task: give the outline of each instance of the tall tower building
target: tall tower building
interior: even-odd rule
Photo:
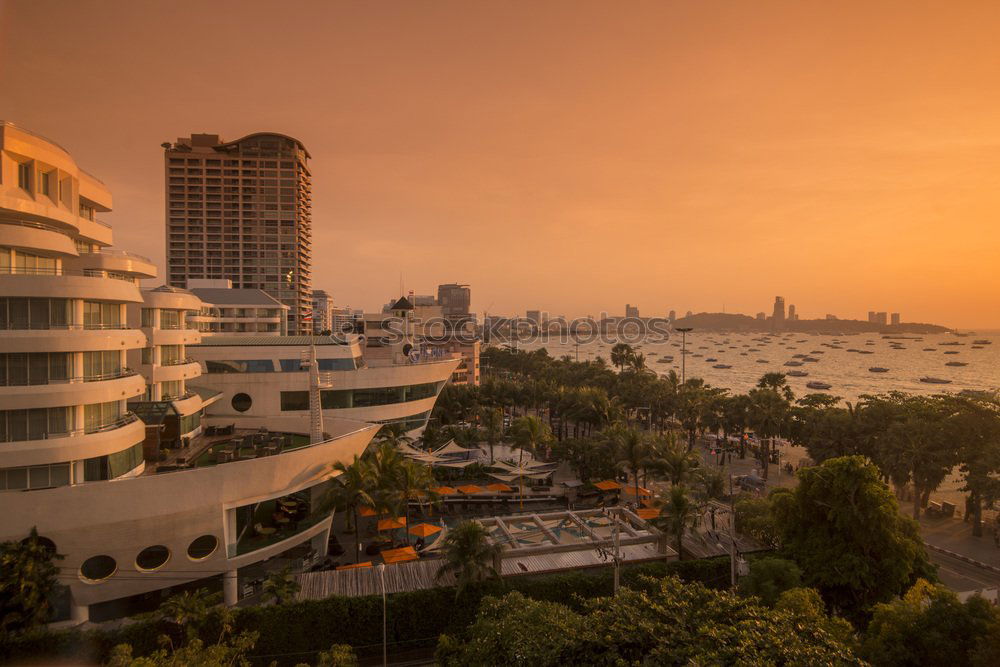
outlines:
[[[776,295],[773,308],[772,322],[775,327],[779,327],[783,325],[785,320],[785,302],[784,297]]]
[[[796,308],[794,304],[788,306],[788,315],[787,319],[790,321],[794,321],[797,319]]]
[[[470,317],[471,293],[469,285],[463,284],[443,284],[438,286],[438,294],[437,298],[438,304],[442,307],[444,317],[453,320],[462,320]]]
[[[626,304],[625,311],[625,318],[639,318],[639,310],[638,306],[634,306],[630,304]]]
[[[308,165],[310,155],[300,141],[277,133],[255,133],[228,143],[215,134],[195,134],[164,145],[166,201],[166,256],[168,285],[184,288],[188,279],[230,279],[236,288],[260,289],[289,306],[288,323],[289,334],[307,334],[312,332],[311,247],[311,175]]]
[[[894,325],[898,325],[902,322],[901,321],[900,313],[897,312],[891,313],[891,324]]]

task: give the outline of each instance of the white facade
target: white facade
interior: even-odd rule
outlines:
[[[351,420],[326,420],[326,441],[310,443],[308,418],[281,420],[289,431],[260,444],[251,436],[246,457],[240,449],[234,461],[215,453],[220,444],[204,441],[199,460],[168,465],[142,451],[147,429],[127,405],[170,404],[183,416],[199,416],[202,401],[186,384],[200,375],[201,365],[188,359],[188,346],[199,343],[200,333],[185,326],[186,315],[201,308],[196,298],[183,290],[155,289],[140,293],[138,279],[155,277],[155,267],[147,258],[109,250],[112,229],[94,218],[95,212],[111,210],[111,195],[102,183],[77,167],[71,156],[53,142],[0,121],[0,508],[0,541],[24,539],[33,527],[66,558],[57,562],[59,582],[69,588],[71,619],[80,622],[143,598],[145,594],[194,581],[221,585],[228,604],[237,601],[239,569],[300,545],[310,545],[313,554],[324,555],[332,516],[319,501],[332,477],[331,464],[362,453],[379,427]],[[273,530],[261,525],[258,509],[292,497],[305,512],[289,527]]]

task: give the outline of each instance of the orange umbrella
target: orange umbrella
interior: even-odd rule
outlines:
[[[441,531],[441,527],[432,524],[422,523],[409,528],[409,533],[413,534],[419,537],[427,537]]]
[[[372,567],[372,561],[366,561],[358,563],[345,565],[337,567],[336,570],[345,570],[356,569],[361,568]]]
[[[381,551],[381,555],[385,563],[390,564],[415,560],[420,558],[413,547],[408,546],[395,549]]]
[[[610,480],[603,480],[605,481],[598,482],[594,484],[595,487],[603,491],[607,491],[619,489],[621,488],[621,485],[617,482]]]
[[[376,512],[373,508],[366,506],[361,506],[359,510],[359,515],[366,517],[371,517],[376,516]]]
[[[468,485],[460,486],[457,490],[465,494],[471,494],[483,491],[481,487],[474,485]]]
[[[379,531],[388,530],[392,530],[405,527],[406,525],[406,521],[405,517],[397,517],[395,518],[390,518],[379,520],[377,527]]]
[[[442,486],[431,489],[439,495],[453,495],[456,493],[456,489],[446,486]]]
[[[633,486],[629,486],[624,488],[624,492],[629,495],[648,496],[652,495],[652,492],[648,489],[641,487],[638,488],[638,495],[636,490]]]
[[[512,491],[512,487],[506,484],[497,482],[499,483],[490,483],[486,488],[489,490],[499,492],[507,492]]]
[[[656,518],[660,515],[660,510],[653,508],[643,508],[637,510],[636,514],[642,519],[647,520],[651,519]]]

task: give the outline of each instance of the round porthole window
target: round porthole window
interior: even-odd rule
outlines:
[[[189,558],[196,561],[205,559],[212,555],[218,547],[218,539],[212,535],[203,535],[192,541],[188,548],[187,553]]]
[[[143,550],[137,555],[135,563],[138,570],[149,571],[155,570],[161,567],[169,560],[170,552],[168,548],[162,545],[154,545]]]
[[[80,575],[85,581],[92,582],[99,582],[105,580],[114,575],[117,570],[117,563],[112,557],[104,555],[99,555],[87,559],[82,565],[80,571]]]
[[[252,399],[247,393],[239,393],[234,395],[231,402],[233,408],[239,412],[246,412],[252,405]]]

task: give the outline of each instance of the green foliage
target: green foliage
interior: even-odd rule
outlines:
[[[770,501],[783,552],[793,559],[803,571],[805,583],[818,589],[833,609],[854,620],[860,619],[877,603],[887,601],[906,590],[919,576],[933,576],[915,521],[900,515],[896,499],[881,480],[877,468],[861,457],[844,457],[830,460],[819,466],[799,471],[799,485],[795,490],[772,494]]]
[[[264,583],[263,588],[263,594],[266,599],[270,599],[276,604],[285,604],[294,600],[300,589],[300,585],[291,575],[291,566],[286,566],[284,569],[270,573]]]
[[[470,585],[457,600],[454,588],[438,588],[388,595],[388,636],[391,648],[413,648],[432,645],[440,634],[460,635],[474,619],[481,600],[486,595],[501,596],[514,590],[532,599],[566,604],[580,610],[584,599],[612,595],[614,577],[610,567],[592,570],[534,576],[512,577]],[[296,654],[279,665],[295,665],[309,652],[325,652],[335,642],[356,647],[364,656],[379,652],[381,644],[382,596],[361,597],[333,597],[281,605],[242,608],[234,611],[232,625],[234,633],[257,632],[259,637],[249,656]],[[164,633],[174,633],[173,624],[157,618],[106,630],[29,631],[0,644],[0,664],[43,658],[51,662],[62,659],[88,660],[100,663],[106,662],[117,644],[130,644],[136,656],[148,655],[162,648],[158,640]],[[729,558],[717,558],[667,563],[660,561],[622,567],[622,586],[646,589],[649,581],[672,575],[719,589],[729,586]],[[209,644],[216,642],[221,630],[217,618],[206,612],[206,622],[199,624],[198,639]]]
[[[590,599],[579,613],[564,605],[527,599],[516,593],[485,601],[475,622],[461,639],[445,638],[439,645],[437,659],[443,665],[494,664],[534,666],[577,664],[600,665],[635,664],[806,664],[855,665],[860,663],[850,647],[815,625],[801,623],[801,616],[749,603],[730,593],[711,590],[697,584],[685,584],[675,578],[666,578],[644,591],[624,589],[616,596]]]
[[[23,540],[13,540],[0,544],[0,640],[7,635],[24,631],[47,622],[52,610],[50,601],[56,589],[58,568],[52,561],[64,559],[62,555],[54,553],[47,545],[40,540],[36,529],[32,527],[29,535]]]
[[[778,529],[771,508],[771,501],[767,498],[746,496],[738,499],[735,503],[735,523],[737,532],[751,538],[764,547],[774,549],[779,546],[779,540]]]
[[[749,575],[742,578],[739,583],[739,591],[741,595],[758,597],[765,605],[774,606],[782,594],[787,591],[801,586],[802,573],[798,566],[792,561],[775,557],[771,557],[758,560],[752,564]]]
[[[438,579],[447,574],[453,574],[456,579],[456,596],[459,596],[472,584],[499,577],[495,563],[499,561],[503,546],[491,541],[488,530],[479,522],[471,521],[464,521],[449,531],[443,540],[442,551],[443,562],[437,574]]]
[[[977,595],[962,604],[955,594],[942,587],[920,580],[901,598],[876,607],[862,647],[862,654],[875,664],[891,667],[934,665],[1000,665],[1000,611]]]

